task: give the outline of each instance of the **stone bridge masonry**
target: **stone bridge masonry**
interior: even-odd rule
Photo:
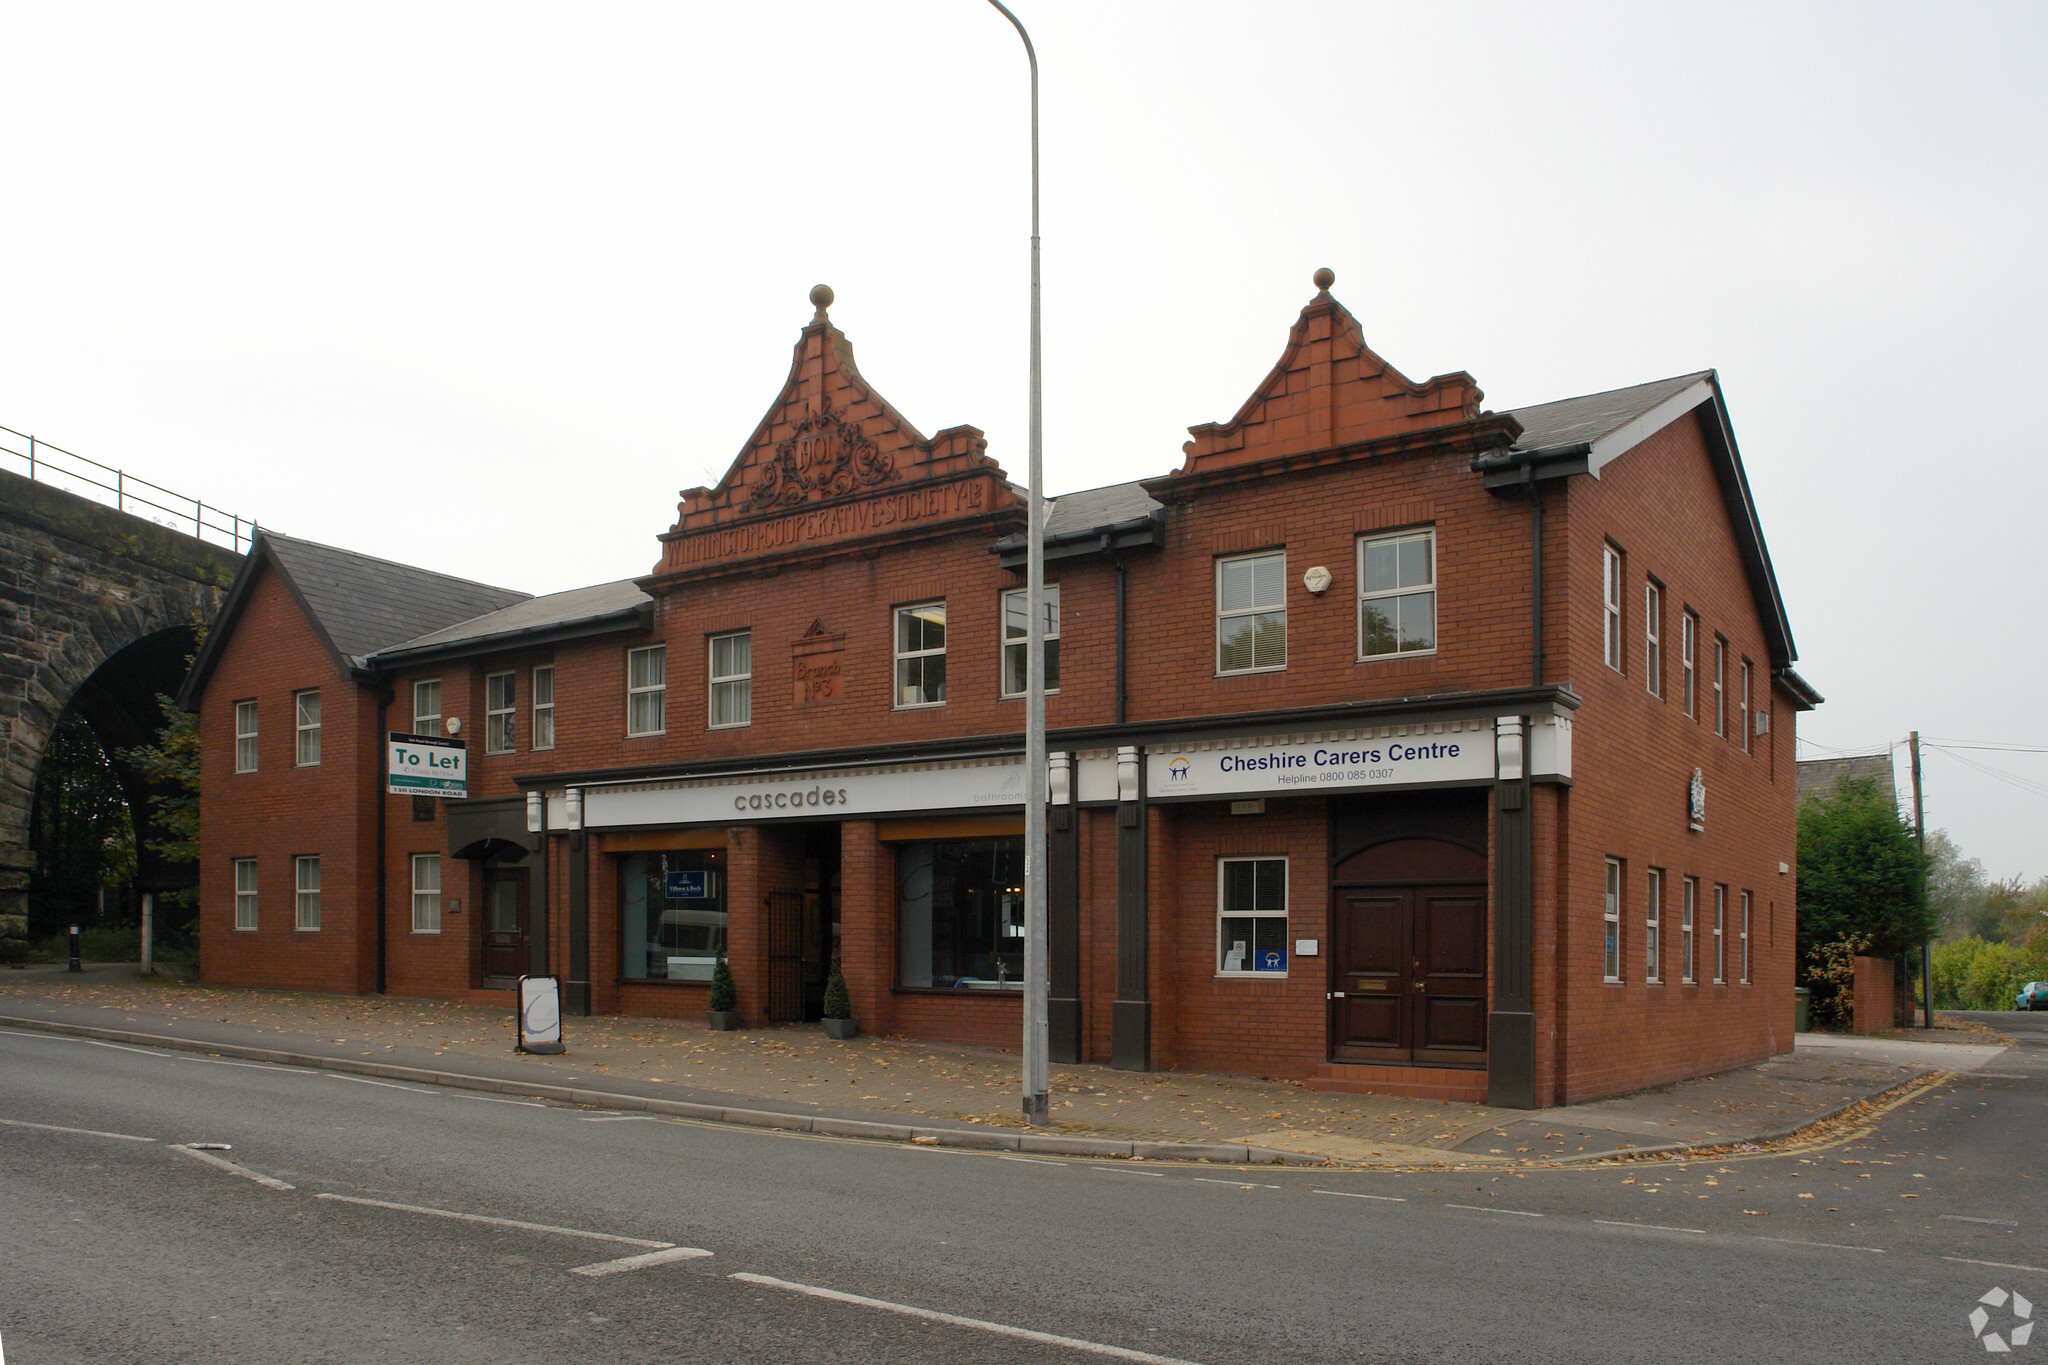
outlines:
[[[0,941],[27,932],[31,804],[43,749],[67,709],[75,709],[109,751],[145,742],[155,735],[161,719],[155,696],[177,691],[197,627],[210,622],[244,557],[231,550],[13,473],[0,472],[0,738],[6,757],[0,767]],[[191,872],[166,866],[141,846],[150,829],[146,787],[131,771],[121,773],[137,828],[140,889],[160,890],[191,883]]]

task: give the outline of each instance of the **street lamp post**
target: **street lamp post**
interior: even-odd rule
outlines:
[[[1025,812],[1025,952],[1022,1054],[1022,1115],[1028,1124],[1045,1124],[1049,1116],[1049,1068],[1046,855],[1047,756],[1044,699],[1044,599],[1039,200],[1038,149],[1038,71],[1034,47],[1022,23],[1001,0],[989,1],[1016,29],[1024,43],[1030,68],[1031,116],[1030,354],[1029,361],[1028,452]]]

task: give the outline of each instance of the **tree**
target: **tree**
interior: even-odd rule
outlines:
[[[172,697],[160,693],[156,699],[164,720],[155,742],[121,751],[121,758],[135,768],[151,785],[150,805],[155,817],[155,833],[145,841],[147,848],[173,863],[197,863],[199,856],[199,785],[200,739],[197,715],[180,709]],[[161,899],[184,907],[196,902],[196,890],[188,889],[165,894]]]
[[[89,725],[75,713],[65,713],[44,747],[38,766],[30,830],[35,863],[30,885],[30,937],[37,938],[61,931],[66,924],[97,921],[102,887],[118,887],[133,879],[135,868],[134,832],[123,786],[110,758]]]
[[[1816,946],[1855,936],[1868,936],[1874,954],[1893,957],[1928,938],[1934,926],[1927,899],[1926,866],[1909,825],[1900,818],[1894,803],[1870,781],[1842,780],[1826,795],[1810,797],[1798,808],[1798,951],[1807,960]]]
[[[1988,884],[1985,868],[1978,859],[1964,857],[1960,849],[1945,831],[1936,830],[1929,833],[1927,841],[1929,904],[1939,926],[1939,937],[1944,941],[1953,941],[1971,935],[1984,936],[1990,926],[1984,923]]]

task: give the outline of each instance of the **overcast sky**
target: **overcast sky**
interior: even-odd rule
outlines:
[[[829,281],[866,376],[922,431],[972,422],[1015,477],[1024,475],[1028,202],[1026,63],[1013,31],[980,0],[549,6],[487,4],[8,5],[0,21],[0,422],[288,533],[539,593],[648,571],[681,488],[716,480],[778,392],[813,283]],[[2044,370],[2044,6],[1165,4],[1016,0],[1043,62],[1046,475],[1052,493],[1165,472],[1192,424],[1228,418],[1274,361],[1321,265],[1377,350],[1414,379],[1464,368],[1503,409],[1713,366],[1719,370],[1808,679],[1830,700],[1799,727],[1816,745],[1865,751],[1908,734],[2048,746],[2042,596],[2048,481],[2028,404]],[[1965,750],[2023,785],[1929,754],[1927,815],[1998,876],[2048,874],[2048,755]]]

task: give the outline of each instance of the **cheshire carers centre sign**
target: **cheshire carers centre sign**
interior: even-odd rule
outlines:
[[[387,791],[391,794],[466,799],[466,748],[462,741],[436,736],[389,732],[387,736]]]
[[[1300,792],[1493,780],[1495,773],[1495,750],[1490,725],[1470,728],[1448,725],[1421,733],[1314,739],[1286,736],[1229,746],[1160,747],[1148,751],[1147,794],[1156,800],[1184,796]]]

